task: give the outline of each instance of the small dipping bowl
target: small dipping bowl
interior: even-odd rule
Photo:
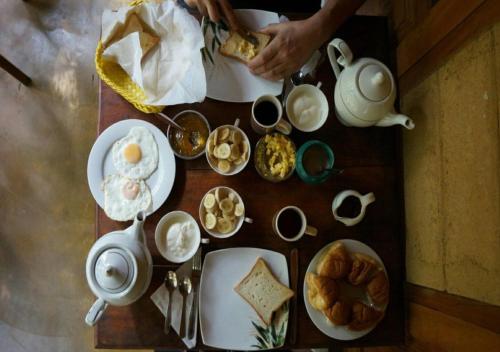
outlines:
[[[155,232],[155,243],[161,255],[170,262],[177,263],[182,263],[190,259],[195,254],[201,243],[201,234],[200,229],[195,219],[189,214],[183,211],[173,211],[164,215],[157,224]],[[192,240],[191,246],[184,256],[180,257],[175,256],[172,252],[168,250],[167,234],[170,227],[177,223],[183,223],[189,221],[194,225],[195,236]]]
[[[256,145],[254,152],[254,164],[257,171],[260,176],[266,180],[275,183],[284,181],[290,178],[295,170],[295,165],[291,168],[287,174],[283,177],[276,176],[272,174],[267,165],[266,145],[264,140],[266,136],[262,136],[259,140]],[[297,155],[296,147],[293,141],[287,136],[281,134],[287,141],[291,142],[293,149],[295,153],[295,160]],[[276,132],[271,134],[277,134]]]
[[[333,167],[334,163],[334,154],[331,148],[326,144],[320,141],[316,140],[312,140],[305,143],[301,146],[297,152],[296,166],[296,170],[298,175],[305,183],[312,184],[318,184],[326,181],[329,177],[334,171]],[[324,152],[327,159],[326,162],[325,169],[331,169],[329,170],[324,170],[318,174],[312,175],[307,172],[303,163],[308,162],[304,159],[305,155],[307,157],[306,151],[313,146],[319,147]]]
[[[186,160],[192,160],[197,158],[204,154],[207,140],[211,132],[211,129],[207,119],[200,113],[194,110],[186,110],[179,113],[172,118],[172,119],[187,130],[183,132],[174,127],[169,126],[167,130],[167,136],[170,144],[175,155],[180,158]],[[182,152],[181,148],[181,143],[188,146],[191,145],[189,138],[190,132],[194,132],[197,131],[201,134],[199,138],[201,143],[196,147],[196,151],[193,153]]]

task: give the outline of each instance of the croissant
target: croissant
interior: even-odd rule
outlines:
[[[308,290],[307,297],[310,303],[315,309],[322,310],[326,309],[332,306],[338,298],[339,294],[339,287],[335,280],[331,279],[327,277],[320,276],[312,273],[307,273],[306,277],[306,281],[309,289]]]
[[[345,248],[343,244],[339,242],[332,246],[330,248],[320,262],[317,268],[318,274],[324,276],[334,279],[340,279],[346,276],[349,272],[351,268],[351,261],[350,257]]]
[[[352,307],[350,303],[343,301],[337,301],[333,306],[323,311],[329,321],[335,325],[345,325],[349,323],[351,316]]]
[[[355,302],[352,307],[352,319],[348,326],[350,330],[358,331],[367,329],[372,326],[383,317],[383,312],[375,309],[360,302]]]
[[[377,263],[370,257],[361,253],[357,253],[353,255],[355,258],[352,264],[351,270],[348,276],[348,281],[352,284],[356,286],[365,283],[370,277],[374,271],[377,267]]]
[[[383,305],[388,302],[389,294],[389,283],[387,277],[383,271],[378,271],[368,283],[366,289],[368,294],[374,303],[379,305]]]

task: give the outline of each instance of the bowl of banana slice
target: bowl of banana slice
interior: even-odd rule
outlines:
[[[230,176],[238,173],[244,169],[248,162],[250,157],[250,143],[246,134],[238,127],[240,119],[236,119],[234,125],[226,125],[220,126],[210,133],[206,145],[206,156],[209,164],[213,170],[222,175]]]
[[[199,209],[199,216],[201,224],[207,233],[217,238],[225,238],[230,237],[237,233],[242,226],[243,222],[252,223],[252,219],[245,217],[245,208],[241,197],[236,191],[228,187],[223,186],[219,186],[208,191],[202,199]]]

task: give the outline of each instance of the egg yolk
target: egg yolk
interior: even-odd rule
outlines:
[[[124,149],[124,156],[127,162],[135,164],[139,162],[141,159],[142,155],[140,147],[138,144],[128,144]]]
[[[139,192],[139,185],[136,183],[132,181],[128,181],[123,187],[122,192],[124,197],[129,200],[132,200],[136,198]]]

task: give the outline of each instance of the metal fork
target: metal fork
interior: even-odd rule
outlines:
[[[189,318],[188,333],[188,339],[193,339],[195,331],[195,324],[197,323],[198,309],[198,295],[199,283],[201,275],[201,269],[202,265],[201,256],[201,246],[197,251],[193,258],[192,265],[192,271],[191,278],[193,289],[193,303],[191,309]]]

